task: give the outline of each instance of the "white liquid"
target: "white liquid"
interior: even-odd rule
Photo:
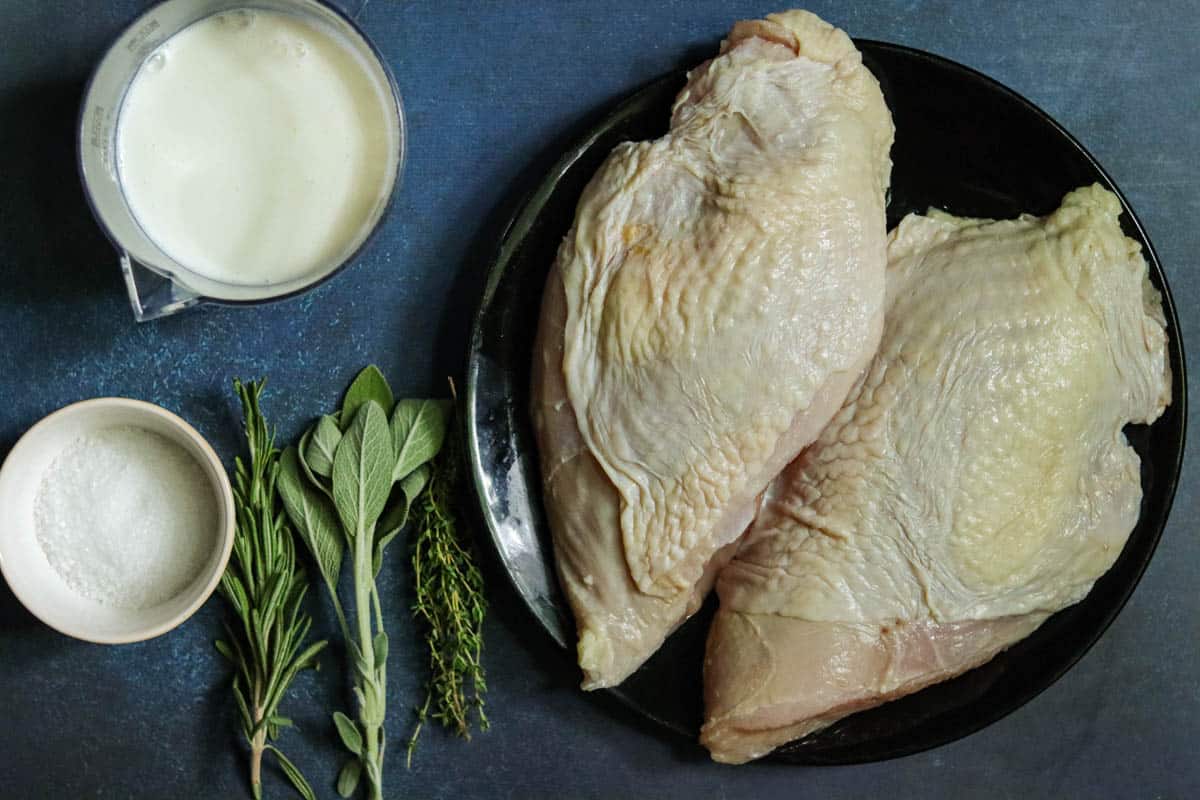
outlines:
[[[117,126],[118,173],[131,210],[147,236],[181,265],[200,275],[223,283],[258,285],[314,280],[342,262],[364,239],[391,190],[395,172],[399,134],[390,93],[379,70],[365,63],[332,31],[301,18],[277,12],[239,9],[203,19],[168,39],[140,68],[123,101]]]

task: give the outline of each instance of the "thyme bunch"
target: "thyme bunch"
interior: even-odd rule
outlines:
[[[483,579],[470,545],[463,536],[453,509],[458,473],[458,448],[450,444],[436,461],[430,484],[421,499],[418,511],[418,530],[412,548],[412,563],[415,592],[414,614],[425,626],[429,669],[425,700],[417,712],[418,722],[406,748],[409,765],[424,722],[431,717],[466,740],[471,738],[471,718],[474,714],[481,731],[489,725],[484,708],[486,681],[481,658],[483,645],[482,627],[486,611]]]

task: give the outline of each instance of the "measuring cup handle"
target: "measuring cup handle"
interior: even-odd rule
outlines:
[[[121,253],[120,263],[129,298],[137,322],[143,322],[174,314],[198,304],[202,299],[199,295],[179,285],[170,279],[136,261],[127,253]]]

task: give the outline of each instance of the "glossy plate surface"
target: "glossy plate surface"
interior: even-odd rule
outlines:
[[[485,523],[504,571],[536,619],[559,644],[574,653],[574,625],[556,581],[550,536],[543,514],[535,440],[528,413],[531,360],[543,284],[584,186],[611,149],[621,141],[655,138],[666,131],[671,104],[686,77],[682,72],[667,75],[628,97],[561,158],[504,230],[471,336],[465,403],[470,467]],[[773,759],[802,764],[843,764],[879,760],[918,752],[970,734],[1021,706],[1064,674],[1100,636],[1128,599],[1155,549],[1169,511],[1181,467],[1186,419],[1186,377],[1176,312],[1157,257],[1127,203],[1122,221],[1127,234],[1142,244],[1153,282],[1162,290],[1170,340],[1173,400],[1165,415],[1153,425],[1127,428],[1128,437],[1141,457],[1144,495],[1140,519],[1118,561],[1082,603],[1056,614],[1034,634],[989,663],[958,678],[851,717],[776,752]],[[865,62],[880,81],[896,125],[888,226],[909,213],[937,207],[962,216],[1002,218],[1052,212],[1070,189],[1095,182],[1118,191],[1093,158],[1053,120],[1012,91],[973,70],[926,53],[891,44],[859,40]],[[711,596],[705,608],[677,631],[651,660],[614,692],[633,707],[672,730],[695,738],[702,718],[701,671],[704,639],[716,600]]]

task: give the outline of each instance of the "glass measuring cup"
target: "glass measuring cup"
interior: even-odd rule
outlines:
[[[368,241],[388,207],[403,165],[406,141],[403,105],[393,77],[371,41],[347,16],[318,0],[166,0],[141,15],[117,37],[97,66],[85,90],[78,126],[78,158],[80,175],[89,204],[99,224],[118,251],[120,266],[136,320],[144,321],[173,314],[201,303],[250,304],[291,297],[324,281],[347,265]],[[394,148],[394,167],[380,196],[358,232],[338,256],[318,270],[295,279],[270,283],[227,283],[202,275],[176,260],[149,237],[134,216],[121,183],[117,153],[118,122],[125,95],[144,62],[169,38],[200,19],[235,9],[256,9],[294,14],[333,31],[343,43],[352,49],[380,86],[387,86],[388,116]]]

